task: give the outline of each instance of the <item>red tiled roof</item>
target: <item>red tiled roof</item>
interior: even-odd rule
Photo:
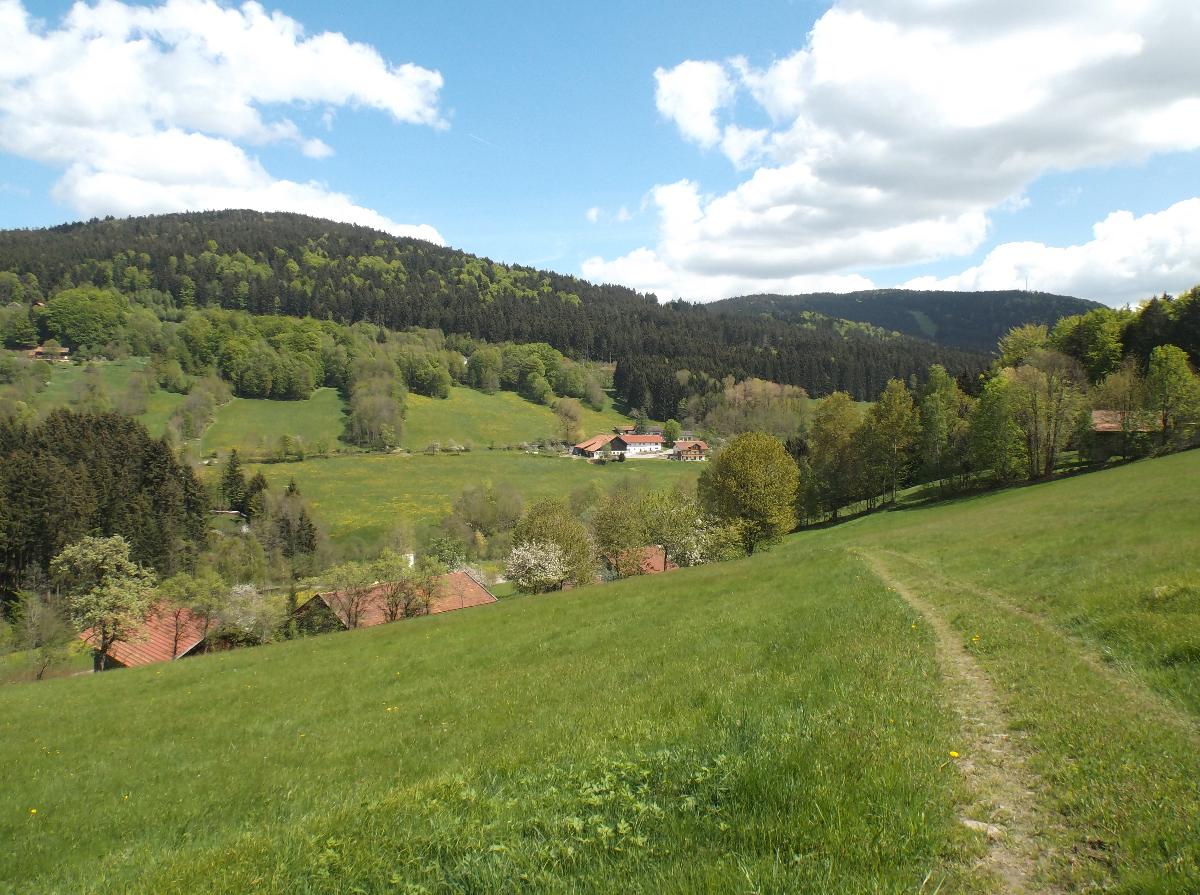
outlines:
[[[440,593],[431,603],[429,615],[498,602],[497,598],[466,572],[456,571],[443,576]],[[370,592],[366,597],[358,619],[358,627],[370,627],[387,622],[386,605],[383,598],[384,589],[380,585]],[[347,624],[344,608],[336,604],[334,591],[315,595],[312,599],[319,599],[339,616],[343,624]]]
[[[1124,421],[1126,415],[1125,411],[1107,410],[1093,410],[1091,414],[1092,428],[1094,432],[1121,432],[1125,430]],[[1129,422],[1128,430],[1135,432],[1146,432],[1157,431],[1158,427],[1152,423],[1143,420],[1139,421],[1136,417]]]
[[[679,440],[674,443],[674,449],[677,451],[692,450],[709,451],[709,446],[702,440],[688,439],[690,440]]]
[[[655,435],[647,434],[643,435],[629,434],[617,436],[617,440],[621,440],[627,444],[641,444],[662,443],[663,439],[661,435]]]
[[[600,450],[614,438],[614,436],[601,434],[574,446],[579,450],[590,452]]]
[[[622,551],[618,555],[618,563],[632,557],[634,553],[640,554],[640,568],[641,574],[654,574],[679,569],[678,565],[672,561],[667,560],[665,549],[660,544]]]
[[[110,658],[123,666],[132,667],[167,661],[184,656],[202,643],[212,626],[205,623],[205,619],[184,608],[176,609],[161,602],[154,605],[139,632],[127,642],[119,642],[112,645],[108,652]],[[80,639],[86,641],[90,635],[90,630],[79,635]]]

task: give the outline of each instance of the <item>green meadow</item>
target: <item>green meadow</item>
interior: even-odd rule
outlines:
[[[1200,658],[1199,451],[1045,484],[868,516],[833,528],[793,535],[773,550],[736,562],[503,602],[469,611],[128,671],[0,688],[0,761],[13,770],[0,797],[0,889],[25,892],[852,892],[1048,892],[1193,893],[1200,890]],[[478,452],[466,457],[391,458],[395,475],[488,455],[570,468],[571,461]],[[275,466],[280,475],[371,458]]]
[[[336,544],[370,551],[378,549],[385,535],[404,524],[420,527],[438,522],[451,510],[454,500],[467,488],[485,483],[511,485],[528,501],[553,496],[564,496],[594,481],[606,491],[622,482],[645,488],[662,488],[696,481],[700,464],[679,463],[667,460],[638,460],[600,465],[577,459],[509,451],[475,450],[459,454],[366,454],[257,466],[273,488],[283,489],[293,478]]]
[[[40,413],[47,413],[55,409],[72,406],[76,399],[82,386],[85,367],[74,363],[51,364],[51,377],[47,385],[34,399],[33,406]],[[100,373],[100,379],[110,400],[116,402],[127,387],[131,374],[141,371],[147,363],[146,358],[129,358],[123,360],[94,362]],[[148,396],[146,411],[137,417],[152,435],[159,436],[165,432],[168,421],[177,406],[183,402],[184,396],[157,389]]]
[[[401,442],[408,450],[421,451],[433,443],[480,448],[508,446],[559,435],[557,419],[549,407],[532,403],[510,391],[489,395],[464,387],[455,387],[446,400],[409,393]],[[315,453],[319,445],[325,445],[325,452],[353,453],[355,449],[340,440],[344,427],[344,403],[335,389],[319,388],[306,401],[279,401],[236,398],[219,408],[201,440],[202,455],[223,454],[234,448],[247,457],[266,457],[278,452],[280,436],[285,434],[301,441],[307,453]],[[584,430],[591,434],[610,430],[615,426],[629,421],[607,401],[603,411],[584,410]]]
[[[347,451],[354,449],[338,441],[343,429],[343,403],[337,390],[332,388],[319,388],[305,401],[280,401],[260,399],[235,398],[218,408],[212,423],[206,429],[201,439],[201,452],[205,457],[215,453],[225,454],[235,447],[243,456],[258,457],[273,455],[278,451],[281,436],[286,435],[299,440],[306,452],[315,452],[321,444],[328,450],[336,449]]]
[[[412,450],[422,450],[435,441],[444,447],[452,443],[478,448],[513,445],[546,437],[559,438],[557,417],[549,407],[532,403],[513,392],[503,391],[490,395],[466,387],[455,387],[447,399],[436,399],[410,393],[406,399],[406,413],[402,445]],[[586,436],[610,431],[616,426],[630,421],[611,406],[611,398],[606,398],[604,410],[597,412],[585,407],[583,413],[583,428]]]

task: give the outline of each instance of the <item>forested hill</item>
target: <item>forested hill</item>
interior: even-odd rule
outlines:
[[[847,293],[817,293],[794,295],[755,294],[715,302],[711,307],[719,312],[749,315],[765,315],[782,320],[799,320],[811,313],[861,322],[964,350],[990,352],[1009,329],[1026,323],[1045,324],[1049,327],[1063,317],[1084,313],[1103,306],[1096,302],[1063,295],[1018,290],[969,292],[882,289]]]
[[[368,321],[393,328],[428,327],[498,342],[546,342],[575,358],[620,362],[618,388],[630,406],[669,416],[684,393],[677,372],[683,369],[713,377],[754,377],[802,386],[816,396],[843,388],[862,400],[877,395],[889,377],[910,377],[939,362],[955,375],[971,377],[986,363],[981,355],[892,334],[876,328],[810,315],[800,323],[750,315],[727,314],[682,302],[660,305],[654,297],[616,286],[597,286],[570,276],[503,264],[418,240],[398,238],[374,230],[297,215],[233,210],[91,221],[45,229],[0,232],[0,305],[15,301],[31,305],[66,287],[90,284],[133,296],[155,291],[179,308],[215,306],[347,322]]]

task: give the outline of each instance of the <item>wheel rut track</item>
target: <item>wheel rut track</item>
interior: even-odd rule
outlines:
[[[987,838],[987,849],[979,868],[995,877],[999,891],[1009,895],[1026,895],[1059,891],[1047,884],[1043,869],[1047,856],[1042,833],[1050,822],[1037,807],[1035,795],[1042,782],[1028,766],[1025,749],[1018,736],[1010,730],[1000,696],[987,675],[963,645],[961,637],[931,603],[894,576],[879,553],[858,549],[852,551],[870,571],[920,614],[935,635],[937,659],[946,680],[954,709],[960,715],[965,742],[956,763],[966,778],[974,800],[961,821]]]

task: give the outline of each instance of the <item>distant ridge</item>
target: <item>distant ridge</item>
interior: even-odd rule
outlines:
[[[1103,306],[1096,302],[1070,296],[1020,290],[967,292],[896,289],[879,289],[845,293],[816,293],[793,295],[763,294],[746,295],[712,303],[709,307],[716,311],[733,314],[764,315],[782,320],[795,320],[811,313],[865,323],[962,350],[992,352],[999,338],[1013,327],[1027,323],[1043,323],[1050,326],[1063,317],[1086,312]]]

